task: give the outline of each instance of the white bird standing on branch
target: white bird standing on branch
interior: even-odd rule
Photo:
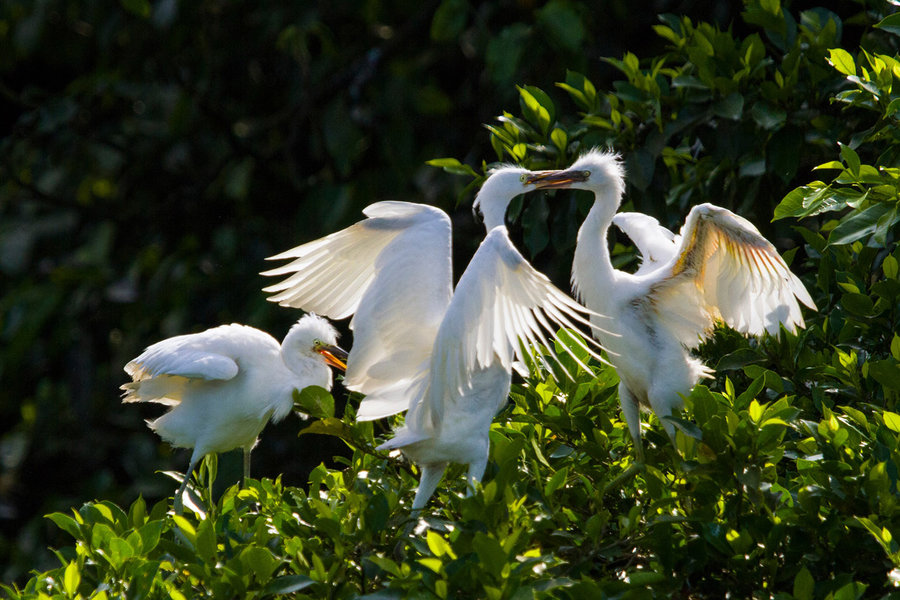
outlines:
[[[746,335],[777,334],[781,325],[791,332],[805,326],[797,300],[813,310],[816,305],[799,279],[791,272],[776,250],[749,221],[726,209],[708,203],[692,207],[678,237],[650,217],[637,213],[616,214],[624,189],[624,174],[618,155],[591,150],[566,170],[541,172],[527,179],[539,188],[568,188],[592,191],[596,199],[578,234],[572,273],[573,288],[589,309],[611,318],[602,322],[607,331],[595,331],[618,373],[620,402],[635,445],[638,462],[643,462],[639,406],[653,410],[674,442],[675,426],[664,417],[671,415],[701,377],[710,375],[710,370],[690,354],[720,321]],[[613,268],[606,240],[610,222],[615,222],[634,240],[645,261],[634,275]]]
[[[483,214],[487,235],[453,291],[451,260],[451,223],[446,213],[434,207],[403,202],[379,202],[365,208],[366,219],[346,229],[271,258],[275,260],[294,259],[291,263],[263,274],[290,277],[264,290],[279,304],[315,311],[335,319],[353,315],[354,344],[348,358],[345,387],[364,394],[357,417],[369,421],[408,409],[405,425],[377,449],[399,449],[423,471],[412,507],[415,512],[426,506],[449,462],[467,464],[469,489],[482,478],[488,459],[490,422],[507,401],[513,361],[521,341],[530,346],[549,345],[549,338],[557,338],[556,328],[574,328],[578,322],[586,325],[589,312],[558,289],[526,261],[511,243],[503,219],[511,199],[536,187],[524,182],[530,172],[516,167],[502,167],[487,178],[475,202]]]
[[[278,421],[289,413],[293,405],[293,390],[316,385],[330,390],[332,383],[331,366],[344,370],[346,353],[336,346],[337,333],[328,321],[311,313],[303,317],[291,328],[281,344],[269,334],[249,326],[234,324],[220,326],[198,333],[172,337],[152,345],[125,366],[125,371],[134,381],[123,385],[123,402],[153,402],[171,406],[170,410],[160,417],[148,422],[148,426],[173,446],[193,449],[188,469],[175,497],[175,510],[181,513],[182,497],[192,472],[201,458],[211,452],[222,452],[237,448],[243,448],[243,477],[249,477],[251,451],[261,430],[269,420]]]

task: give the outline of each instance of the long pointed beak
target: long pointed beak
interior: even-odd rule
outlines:
[[[327,345],[323,344],[316,347],[315,351],[321,355],[327,364],[346,372],[347,365],[346,364],[348,356],[347,352],[338,346],[334,345]]]
[[[535,185],[539,189],[546,189],[565,188],[575,183],[586,182],[590,175],[590,172],[582,170],[549,170],[547,171],[538,171],[526,178],[526,183]]]

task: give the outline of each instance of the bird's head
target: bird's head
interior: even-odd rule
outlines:
[[[513,165],[504,165],[491,171],[483,184],[474,201],[473,208],[481,212],[486,230],[489,231],[495,227],[504,225],[506,212],[509,204],[517,195],[536,190],[537,186],[527,180],[535,173],[526,169]]]
[[[606,197],[611,195],[617,205],[624,192],[624,171],[619,154],[601,151],[595,148],[588,151],[579,158],[567,169],[535,172],[526,179],[526,183],[533,185],[537,189],[551,189],[564,188],[585,190],[594,192],[598,197]]]
[[[311,313],[301,318],[290,330],[284,340],[282,347],[283,355],[299,354],[302,358],[322,360],[327,364],[342,370],[346,370],[347,352],[337,346],[337,331],[326,319]]]

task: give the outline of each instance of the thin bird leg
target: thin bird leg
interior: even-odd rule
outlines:
[[[251,444],[251,446],[243,448],[243,473],[241,483],[241,489],[244,489],[246,486],[246,481],[250,476],[250,467],[251,463],[250,461],[251,451],[253,447]]]
[[[467,497],[471,497],[474,493],[476,484],[481,481],[485,470],[488,459],[487,451],[484,457],[477,460],[477,461],[470,463],[467,475]]]
[[[197,464],[202,457],[200,456],[192,455],[187,471],[185,473],[181,484],[176,492],[173,502],[173,509],[175,514],[179,515],[183,514],[183,495],[185,492],[189,481]]]
[[[618,388],[621,407],[635,447],[636,462],[640,463],[644,463],[644,457],[641,434],[640,408],[637,399],[621,381]]]
[[[447,466],[446,462],[435,463],[422,465],[422,472],[418,488],[413,503],[412,510],[414,514],[422,509],[435,491],[440,481]]]

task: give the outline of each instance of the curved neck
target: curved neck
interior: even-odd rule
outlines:
[[[610,224],[619,204],[618,198],[605,198],[595,192],[595,201],[578,233],[573,263],[572,282],[578,296],[589,309],[596,310],[604,305],[609,298],[615,270],[612,265],[608,247],[607,235]]]

